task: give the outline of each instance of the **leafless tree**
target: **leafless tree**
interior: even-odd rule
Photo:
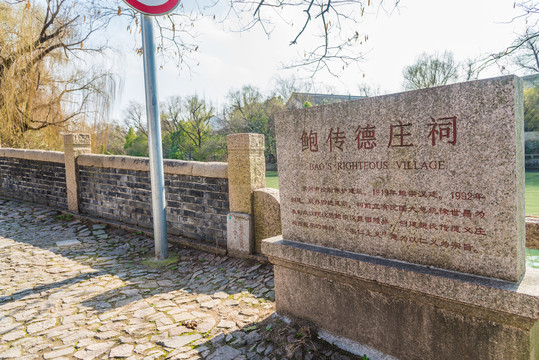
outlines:
[[[403,74],[405,81],[403,86],[407,89],[418,89],[444,85],[456,80],[458,77],[458,66],[451,52],[446,51],[443,55],[436,54],[432,55],[425,53],[420,55],[415,64],[405,67]]]
[[[244,31],[260,25],[269,37],[279,22],[289,25],[292,29],[289,41],[291,45],[298,45],[302,42],[303,57],[284,67],[291,68],[301,67],[311,72],[312,76],[321,71],[325,71],[337,76],[339,71],[354,63],[362,60],[365,52],[365,44],[368,40],[368,35],[361,27],[362,19],[368,15],[372,16],[382,9],[390,12],[399,4],[400,0],[277,0],[231,0],[228,16],[235,15],[242,21],[239,30]],[[293,22],[299,17],[304,19],[299,25]]]
[[[523,0],[519,1],[515,1],[514,6],[516,9],[520,10],[520,14],[510,21],[525,19],[526,28],[516,38],[512,43],[501,51],[490,55],[485,59],[479,63],[480,70],[488,67],[494,64],[498,66],[502,72],[512,63],[520,69],[523,69],[529,72],[539,72],[539,55],[538,51],[539,45],[539,3],[534,0]]]
[[[308,92],[312,91],[313,86],[312,82],[305,81],[293,76],[288,78],[276,77],[274,80],[275,95],[281,97],[285,103],[290,97],[294,92]]]
[[[209,122],[213,115],[214,110],[212,106],[207,106],[205,101],[195,95],[184,99],[177,97],[172,97],[166,100],[162,106],[162,122],[164,131],[172,134],[181,132],[186,135],[192,145],[197,148],[201,148],[210,131],[210,126]]]
[[[146,119],[145,112],[143,105],[135,101],[130,101],[123,111],[123,120],[127,126],[133,128],[136,132],[144,134],[146,136],[148,136],[147,123]]]
[[[382,94],[382,91],[379,86],[372,86],[368,84],[362,84],[358,86],[358,95],[367,97],[378,96]]]
[[[518,56],[515,56],[513,60],[516,65],[520,68],[532,73],[536,73],[539,72],[539,43],[538,38],[528,38],[519,50]]]

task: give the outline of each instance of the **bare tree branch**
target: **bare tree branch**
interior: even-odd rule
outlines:
[[[284,66],[284,68],[303,68],[310,72],[313,76],[318,72],[323,70],[337,76],[340,70],[355,62],[362,61],[365,51],[362,45],[368,40],[368,36],[359,30],[363,16],[367,16],[366,10],[370,7],[380,9],[384,3],[390,2],[394,8],[398,5],[399,0],[380,0],[376,1],[364,0],[231,0],[229,13],[220,21],[224,22],[234,15],[239,21],[238,31],[247,31],[258,25],[269,35],[278,22],[290,27],[293,34],[290,44],[302,48],[303,58]],[[300,14],[305,19],[298,26],[293,20],[298,18]],[[320,41],[312,47],[310,39],[317,36]]]

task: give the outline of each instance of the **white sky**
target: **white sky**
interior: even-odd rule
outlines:
[[[402,0],[399,9],[391,14],[382,11],[372,14],[361,27],[369,36],[365,61],[348,69],[338,79],[324,73],[314,77],[315,91],[357,95],[360,84],[366,84],[379,89],[384,93],[402,92],[402,71],[405,66],[413,64],[420,53],[451,50],[458,61],[481,56],[504,49],[524,28],[522,21],[509,22],[519,13],[513,7],[513,0]],[[216,23],[207,17],[197,22],[196,30],[200,35],[198,39],[199,49],[196,59],[200,64],[192,71],[180,71],[170,62],[159,71],[159,100],[175,95],[184,96],[197,94],[212,102],[215,107],[224,106],[229,90],[252,84],[265,92],[271,91],[276,77],[286,78],[295,75],[302,76],[301,72],[280,70],[283,63],[290,63],[297,56],[297,49],[289,44],[295,33],[285,26],[277,27],[269,39],[259,27],[243,34],[224,31],[222,24]],[[122,87],[113,111],[113,118],[121,120],[122,110],[131,99],[144,104],[144,86],[142,58],[134,53],[134,41],[132,36],[119,30],[114,36],[114,42],[123,43],[121,60],[116,63],[122,77]],[[482,78],[500,75],[499,71],[494,68],[481,74]]]

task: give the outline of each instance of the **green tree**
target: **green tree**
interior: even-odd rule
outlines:
[[[524,119],[525,131],[539,131],[539,87],[533,87],[524,91]]]
[[[265,138],[265,154],[266,162],[272,163],[276,162],[275,130],[274,119],[275,113],[285,110],[285,105],[281,97],[271,97],[265,98],[258,89],[251,86],[245,86],[240,90],[229,93],[229,104],[225,120],[227,132],[231,133],[250,132],[263,134]]]
[[[162,138],[163,154],[164,158],[173,159],[189,159],[192,153],[192,149],[189,145],[189,140],[186,134],[182,131],[169,132],[164,130],[162,134]]]
[[[124,148],[126,149],[132,146],[133,142],[136,140],[137,136],[133,128],[131,127],[129,127],[129,129],[125,137],[125,141]]]
[[[42,131],[43,136],[33,136],[42,144],[49,133],[59,138],[60,130],[44,131],[47,127],[74,126],[78,121],[99,116],[105,121],[109,118],[107,110],[116,90],[113,74],[101,68],[88,69],[88,64],[93,64],[96,56],[108,49],[109,25],[120,18],[138,42],[140,26],[138,14],[127,5],[115,0],[0,0],[0,87],[8,86],[0,91],[0,113],[3,123],[0,133],[0,139],[4,144],[25,146],[24,139],[29,132]],[[214,3],[222,14],[236,14],[241,21],[231,20],[240,25],[240,30],[248,30],[259,23],[266,32],[273,27],[268,25],[276,19],[284,20],[282,25],[289,26],[298,13],[303,17],[303,22],[289,40],[291,44],[298,45],[313,32],[322,37],[319,43],[305,42],[300,52],[305,55],[294,65],[309,68],[314,73],[325,69],[331,73],[363,59],[363,45],[369,37],[358,29],[360,22],[369,12],[369,7],[387,5],[388,1],[346,0],[335,2],[320,0],[283,3],[279,0],[270,0],[255,2],[244,0],[233,0],[225,4],[230,11],[223,11],[218,1]],[[198,18],[204,16],[201,11],[187,11],[181,6],[175,11],[165,16],[156,17],[158,38],[157,51],[166,58],[174,60],[180,69],[193,66],[195,62],[190,55],[198,50],[195,27]],[[400,0],[389,0],[395,7]],[[142,48],[136,48],[137,53],[142,54]]]
[[[224,161],[226,157],[227,150],[226,135],[213,130],[211,130],[209,135],[206,140],[200,148],[195,149],[193,157],[200,161]]]
[[[206,105],[206,102],[195,95],[184,99],[177,97],[170,97],[162,106],[161,119],[163,131],[166,135],[166,140],[167,146],[176,158],[181,158],[191,160],[204,160],[205,157],[203,149],[206,141],[209,139],[211,131],[210,122],[213,116],[214,111],[213,107]]]
[[[132,127],[130,127],[125,137],[125,143],[124,148],[128,156],[134,156],[147,157],[149,153],[148,142],[147,136],[143,133],[136,133]]]

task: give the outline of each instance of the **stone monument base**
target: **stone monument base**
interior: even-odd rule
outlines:
[[[522,282],[514,283],[379,258],[286,240],[280,236],[263,240],[262,251],[275,266],[275,285],[277,312],[282,315],[308,321],[317,328],[377,350],[367,355],[373,360],[378,358],[455,360],[453,359],[524,359],[539,360],[539,269],[528,268]]]

